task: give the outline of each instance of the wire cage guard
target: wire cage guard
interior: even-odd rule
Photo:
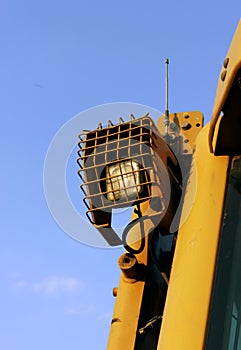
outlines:
[[[80,187],[83,192],[84,196],[83,200],[87,208],[86,214],[91,223],[98,228],[111,227],[111,217],[113,209],[122,207],[131,206],[149,200],[153,200],[154,193],[158,193],[158,203],[168,201],[169,194],[164,192],[172,185],[166,186],[167,181],[170,183],[169,175],[164,177],[163,173],[167,174],[170,163],[175,167],[178,165],[175,157],[163,138],[160,135],[150,116],[146,115],[138,119],[132,118],[125,123],[121,117],[117,125],[115,125],[109,120],[107,127],[102,127],[101,123],[95,130],[83,133],[79,135],[79,146],[77,162],[80,168],[78,172],[82,182]]]

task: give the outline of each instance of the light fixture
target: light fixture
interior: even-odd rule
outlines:
[[[121,240],[111,226],[112,211],[116,208],[133,206],[149,200],[150,205],[149,216],[160,213],[161,210],[166,213],[164,220],[166,222],[172,208],[169,204],[173,186],[177,187],[180,194],[180,189],[181,177],[178,163],[173,153],[165,141],[160,135],[150,116],[146,115],[138,119],[131,118],[127,123],[120,119],[118,125],[113,125],[110,121],[105,128],[100,123],[95,130],[86,132],[80,135],[79,149],[78,153],[79,157],[77,161],[80,167],[78,173],[82,181],[81,188],[84,194],[84,202],[87,208],[86,214],[90,221],[100,232],[110,245],[117,245],[121,244]],[[181,198],[178,194],[177,201]]]

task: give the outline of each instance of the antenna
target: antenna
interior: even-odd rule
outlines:
[[[166,69],[166,88],[165,105],[165,111],[164,122],[165,130],[166,134],[168,134],[168,130],[170,123],[169,117],[168,100],[168,82],[169,84],[168,75],[168,70],[169,60],[168,57],[165,61]]]

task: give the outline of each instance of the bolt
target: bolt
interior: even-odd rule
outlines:
[[[183,122],[181,126],[182,129],[185,130],[189,130],[191,128],[191,124],[187,122]]]
[[[128,253],[124,253],[118,260],[118,264],[124,276],[129,282],[130,283],[134,283],[132,282],[138,280],[142,280],[144,279],[145,271],[145,265],[141,263],[139,263],[136,257],[132,254]]]

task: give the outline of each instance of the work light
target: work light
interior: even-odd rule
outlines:
[[[81,188],[84,194],[84,202],[87,208],[86,214],[90,221],[101,233],[111,246],[121,244],[121,240],[111,226],[112,210],[118,208],[134,206],[146,201],[150,203],[148,215],[149,217],[161,212],[168,212],[171,193],[174,181],[178,186],[181,181],[180,171],[176,171],[178,168],[178,163],[174,155],[163,138],[159,134],[158,130],[150,117],[146,115],[138,119],[131,118],[129,121],[125,122],[120,118],[119,123],[115,126],[110,120],[105,128],[100,123],[95,130],[82,133],[80,136],[79,149],[78,153],[79,157],[77,161],[80,167],[78,173],[82,181]]]

